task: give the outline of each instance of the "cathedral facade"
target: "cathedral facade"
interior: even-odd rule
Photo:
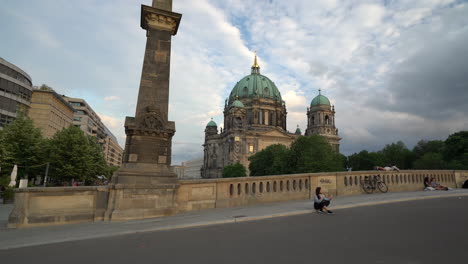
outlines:
[[[294,133],[289,133],[286,128],[287,113],[286,106],[276,85],[267,77],[260,74],[260,68],[255,57],[253,66],[251,68],[251,74],[244,77],[234,87],[225,102],[224,113],[224,129],[218,130],[218,126],[212,119],[207,125],[205,130],[204,157],[201,173],[202,178],[221,178],[224,166],[239,163],[248,168],[249,162],[248,158],[257,152],[273,144],[281,144],[288,146],[302,134],[298,127]],[[308,124],[305,135],[318,134],[325,136],[335,150],[339,152],[339,142],[338,131],[335,127],[335,112],[328,99],[319,92],[318,96],[313,99],[311,105],[307,110]]]

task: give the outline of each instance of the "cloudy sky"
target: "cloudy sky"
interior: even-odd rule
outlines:
[[[173,139],[173,165],[185,160],[201,157],[205,126],[212,116],[218,124],[222,124],[224,101],[237,81],[250,72],[254,51],[258,54],[262,73],[274,81],[280,90],[288,110],[288,129],[294,131],[297,124],[304,131],[306,127],[306,109],[320,88],[336,107],[336,123],[342,137],[341,152],[348,155],[363,149],[378,150],[386,144],[401,140],[411,149],[419,139],[445,139],[450,133],[468,129],[468,2],[464,1],[440,0],[387,0],[381,1],[339,0],[174,0],[173,10],[183,14],[178,33],[173,39],[172,51],[169,119],[176,122],[177,132]],[[123,145],[125,138],[123,126],[124,117],[134,115],[146,39],[145,33],[140,27],[140,4],[150,5],[152,0],[39,0],[3,0],[0,9],[0,56],[30,73],[35,85],[48,84],[61,94],[85,98]]]

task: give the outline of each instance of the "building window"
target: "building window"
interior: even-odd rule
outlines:
[[[81,117],[74,116],[73,119],[75,121],[81,121]]]
[[[252,153],[254,152],[254,146],[253,145],[249,145],[249,152]]]

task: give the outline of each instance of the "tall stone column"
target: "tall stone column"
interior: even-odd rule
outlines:
[[[141,27],[146,30],[147,39],[135,117],[126,117],[125,122],[126,142],[122,167],[113,175],[106,217],[110,220],[119,220],[149,217],[171,214],[175,209],[175,192],[178,187],[176,174],[170,171],[172,139],[175,132],[175,123],[168,120],[169,85],[170,71],[171,39],[177,32],[182,14],[172,12],[172,0],[153,0],[152,6],[141,5]]]

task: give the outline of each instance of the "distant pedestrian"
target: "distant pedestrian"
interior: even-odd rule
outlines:
[[[329,210],[327,206],[331,205],[330,204],[331,199],[333,199],[333,196],[327,197],[325,194],[321,193],[321,187],[317,187],[315,191],[314,200],[314,207],[316,211],[318,213],[326,211],[326,213],[330,214],[334,213],[330,210]]]

